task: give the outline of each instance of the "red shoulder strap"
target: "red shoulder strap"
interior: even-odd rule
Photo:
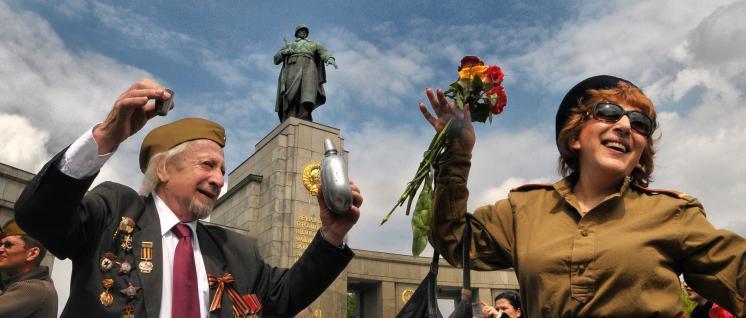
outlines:
[[[682,193],[670,190],[660,189],[652,189],[640,186],[641,185],[634,184],[635,187],[641,191],[650,194],[661,194],[680,199],[689,201],[691,198],[689,195]]]

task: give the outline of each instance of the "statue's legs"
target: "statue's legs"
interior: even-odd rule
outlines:
[[[314,108],[314,104],[311,102],[303,102],[299,108],[298,111],[298,118],[301,118],[309,121],[313,121],[311,113]]]
[[[312,121],[311,113],[314,108],[314,104],[311,102],[300,102],[300,98],[297,94],[284,108],[282,113],[282,117],[281,121],[285,121],[288,117],[294,117],[310,121]]]

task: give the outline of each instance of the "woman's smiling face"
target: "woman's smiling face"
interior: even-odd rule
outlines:
[[[589,116],[581,128],[578,138],[571,143],[570,147],[578,153],[580,171],[581,175],[585,169],[589,169],[606,177],[620,180],[631,174],[633,170],[639,163],[647,142],[647,137],[631,129],[629,117],[625,115],[619,121],[612,123],[602,121]],[[641,110],[634,107],[629,106],[624,101],[610,101],[627,110]]]

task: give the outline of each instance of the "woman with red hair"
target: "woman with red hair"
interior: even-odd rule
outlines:
[[[451,264],[461,265],[461,236],[466,226],[471,228],[471,267],[478,270],[515,269],[519,281],[524,313],[530,317],[681,317],[684,312],[679,296],[681,273],[695,290],[740,317],[746,317],[746,240],[730,232],[716,229],[706,220],[703,206],[694,198],[671,191],[647,189],[654,169],[656,114],[653,104],[638,87],[626,80],[603,74],[581,81],[566,94],[557,112],[555,136],[560,155],[560,171],[565,178],[553,184],[523,186],[512,190],[507,199],[477,209],[471,217],[465,218],[468,195],[467,182],[471,161],[471,155],[476,139],[469,111],[462,111],[447,101],[442,91],[427,90],[427,96],[436,115],[431,114],[422,102],[420,108],[426,120],[439,132],[450,118],[456,118],[462,128],[437,165],[430,242]]]

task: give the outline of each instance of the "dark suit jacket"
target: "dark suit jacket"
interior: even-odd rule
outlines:
[[[159,317],[162,279],[162,246],[159,219],[152,197],[142,198],[134,190],[120,184],[104,182],[85,194],[95,176],[79,180],[67,176],[55,168],[64,151],[48,162],[26,188],[15,205],[17,222],[25,230],[40,241],[57,257],[71,259],[73,263],[70,297],[61,317],[122,317],[124,305],[133,304],[136,317]],[[264,263],[254,240],[222,228],[199,223],[197,227],[197,234],[207,273],[219,276],[229,272],[236,279],[233,285],[242,295],[256,293],[263,306],[263,316],[290,317],[309,305],[330,285],[351,259],[354,253],[348,248],[341,249],[321,239],[318,233],[301,258],[289,269],[276,268]],[[120,240],[112,237],[121,216],[133,216],[137,224],[133,237],[133,250],[128,254],[119,247]],[[130,274],[117,274],[118,265],[114,265],[111,271],[103,272],[99,267],[101,255],[108,252],[115,254],[118,261],[127,260],[134,266]],[[154,270],[148,274],[137,270],[141,255],[141,242],[152,242]],[[115,299],[110,307],[102,306],[98,296],[103,292],[102,281],[107,278],[114,279],[114,285],[109,290]],[[231,302],[227,292],[223,294],[222,308],[210,313],[212,317],[232,317]],[[141,288],[136,299],[128,301],[120,291],[130,283]],[[214,298],[215,289],[210,289],[209,302]]]

